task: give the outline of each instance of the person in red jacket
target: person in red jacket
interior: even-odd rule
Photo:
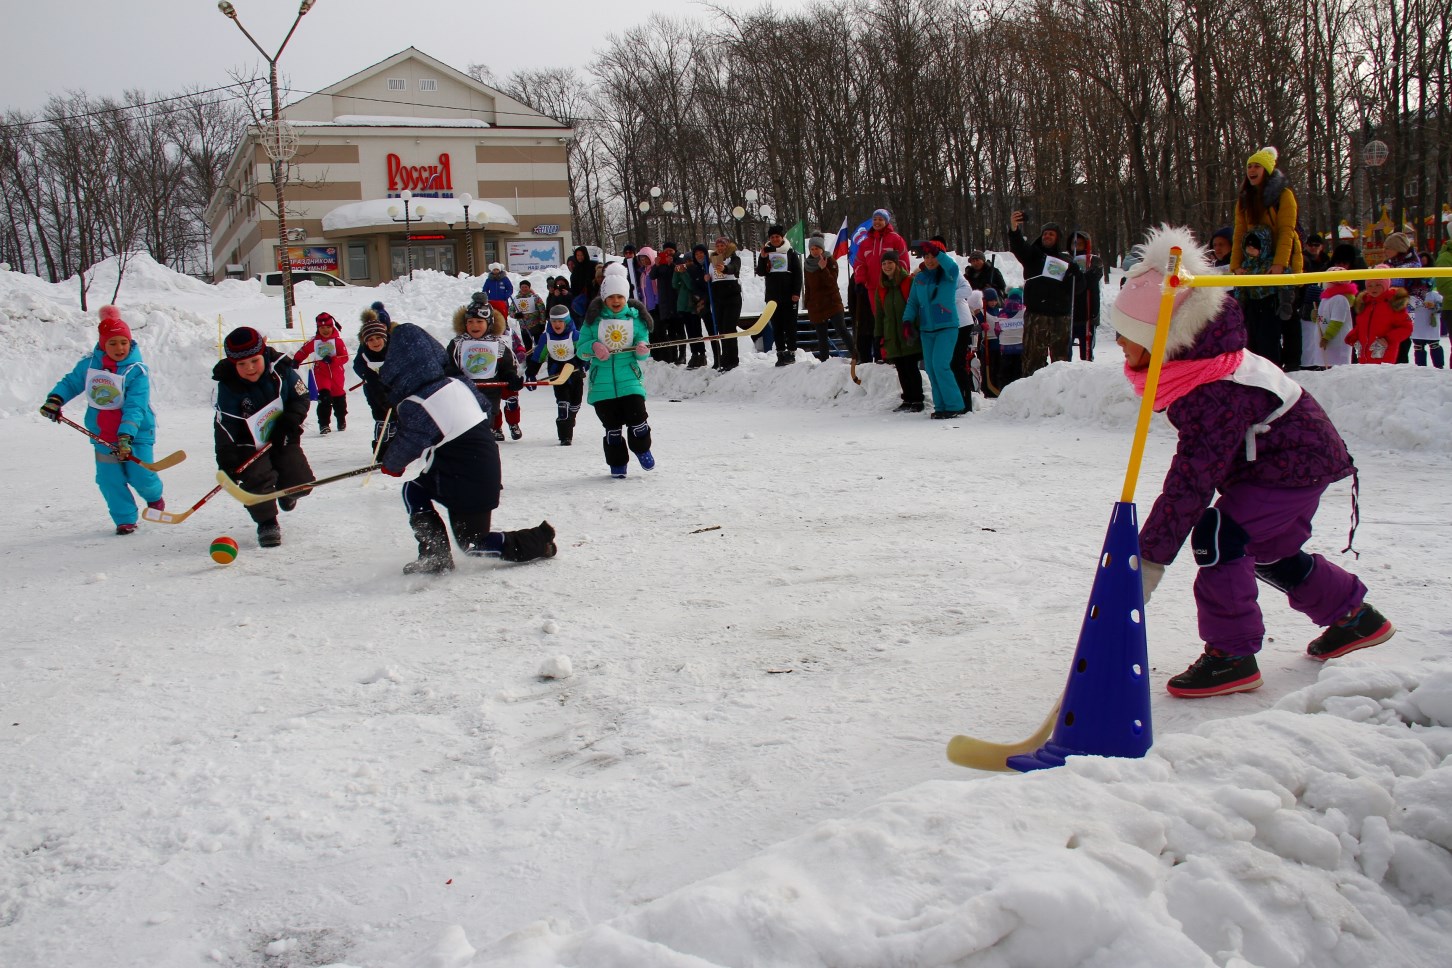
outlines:
[[[886,208],[876,210],[872,215],[870,228],[858,246],[855,256],[852,275],[852,306],[853,324],[858,360],[869,361],[886,362],[874,337],[875,319],[882,293],[882,257],[885,252],[908,253],[908,244],[892,225],[891,213]]]
[[[1404,288],[1390,286],[1387,279],[1367,279],[1365,291],[1354,299],[1354,324],[1343,340],[1356,350],[1356,362],[1367,364],[1396,363],[1401,344],[1410,337],[1413,329],[1411,317],[1407,311],[1408,293]],[[1391,268],[1383,264],[1375,268]]]
[[[300,365],[310,355],[314,357],[313,378],[318,397],[317,412],[321,435],[330,433],[330,417],[335,418],[338,431],[346,430],[346,405],[347,373],[345,365],[349,358],[347,347],[339,332],[335,319],[328,312],[322,312],[315,317],[316,335],[303,344],[293,357],[294,364]]]

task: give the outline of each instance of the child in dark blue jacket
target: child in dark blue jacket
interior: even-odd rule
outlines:
[[[483,398],[466,378],[449,375],[450,359],[444,347],[424,330],[411,324],[397,324],[390,330],[386,360],[378,373],[399,426],[396,436],[387,443],[381,458],[383,474],[400,478],[410,463],[422,461],[421,474],[404,484],[402,495],[418,545],[418,559],[404,566],[404,574],[438,574],[454,569],[448,536],[434,503],[447,507],[455,540],[466,555],[499,557],[516,563],[555,555],[554,530],[546,520],[535,528],[509,532],[490,531],[492,512],[498,507],[501,485],[498,445],[489,429]]]
[[[213,378],[218,384],[215,395],[214,444],[218,468],[231,476],[246,490],[257,492],[290,487],[311,481],[315,478],[301,446],[302,428],[310,409],[308,388],[290,359],[267,346],[265,337],[253,328],[241,327],[228,334],[224,342],[225,357],[214,366]],[[257,527],[259,547],[278,547],[282,542],[277,510],[292,511],[301,495],[247,507]],[[270,449],[244,469],[240,467],[266,443]]]
[[[551,310],[549,321],[530,355],[527,375],[530,382],[535,381],[542,361],[550,378],[559,374],[565,364],[576,359],[578,331],[567,307],[560,305]],[[577,368],[564,383],[553,387],[557,408],[557,428],[559,443],[563,446],[571,446],[577,416],[583,398],[584,374],[588,367],[587,361],[579,360]]]
[[[129,459],[133,455],[141,461],[152,462],[156,419],[151,407],[149,372],[128,326],[115,306],[101,308],[97,347],[56,384],[41,409],[41,414],[58,423],[62,405],[83,392],[89,405],[84,420],[86,427],[106,442],[95,443],[96,479],[119,535],[129,535],[137,529],[137,507],[131,493],[133,488],[152,509],[164,510],[163,486],[158,474]]]

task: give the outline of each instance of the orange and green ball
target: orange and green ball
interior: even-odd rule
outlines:
[[[238,555],[238,543],[229,536],[219,536],[212,541],[210,548],[210,555],[215,562],[226,565],[232,563]]]

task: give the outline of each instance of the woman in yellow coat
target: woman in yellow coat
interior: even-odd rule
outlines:
[[[1284,173],[1277,170],[1278,150],[1273,147],[1265,147],[1252,154],[1247,160],[1245,177],[1239,192],[1235,212],[1230,271],[1235,274],[1245,273],[1243,241],[1250,230],[1265,225],[1271,234],[1271,253],[1269,274],[1298,273],[1303,271],[1303,254],[1297,228],[1298,208],[1295,196]],[[1254,319],[1248,306],[1246,321],[1248,330],[1278,330],[1282,336],[1280,354],[1270,360],[1285,369],[1298,369],[1301,354],[1299,321],[1295,319],[1294,308],[1297,287],[1279,287],[1279,300],[1266,302],[1277,309],[1274,318]]]

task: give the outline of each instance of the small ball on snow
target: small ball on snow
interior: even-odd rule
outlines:
[[[563,679],[571,677],[573,672],[571,659],[566,655],[561,654],[550,658],[544,661],[538,670],[538,677],[546,679]]]
[[[556,634],[559,630],[559,626],[557,622],[552,619],[545,621],[542,626],[542,631],[547,634]]]

